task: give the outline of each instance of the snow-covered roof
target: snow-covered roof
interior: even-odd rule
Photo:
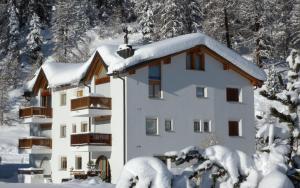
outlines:
[[[116,71],[121,71],[143,62],[155,59],[180,52],[194,47],[200,45],[204,45],[218,54],[251,76],[259,80],[263,81],[266,79],[266,75],[264,71],[251,62],[247,60],[237,53],[203,33],[194,33],[192,34],[187,34],[141,46],[135,48],[134,55],[125,59],[118,55],[117,52],[119,45],[103,45],[99,46],[87,62],[79,64],[69,63],[68,64],[62,63],[52,63],[54,62],[45,63],[42,67],[49,83],[49,87],[54,87],[67,84],[78,84],[84,76],[96,53],[98,52],[108,68],[108,75]],[[28,83],[28,88],[32,88],[33,84]],[[36,81],[30,81],[34,83]]]
[[[266,75],[264,71],[259,68],[254,64],[244,58],[239,54],[220,43],[208,36],[202,33],[195,33],[191,34],[188,34],[152,43],[147,45],[141,46],[135,50],[134,55],[126,59],[124,59],[116,53],[117,46],[102,46],[97,49],[105,63],[108,65],[108,73],[112,73],[114,71],[119,71],[145,61],[154,59],[177,53],[185,50],[199,45],[203,45],[214,51],[221,56],[250,75],[257,79],[262,81],[266,79]]]

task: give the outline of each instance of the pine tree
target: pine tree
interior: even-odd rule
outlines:
[[[234,37],[233,33],[235,30],[235,23],[237,18],[239,18],[235,15],[237,14],[236,8],[237,4],[237,1],[231,0],[204,0],[205,7],[204,11],[205,15],[203,23],[203,31],[219,41],[227,45],[227,47],[232,48],[232,44],[233,44],[232,38]]]
[[[7,74],[10,74],[9,79],[8,81],[15,87],[18,83],[17,81],[21,66],[19,63],[19,56],[20,58],[19,49],[19,40],[20,36],[19,25],[19,19],[17,13],[18,10],[15,6],[14,2],[11,0],[9,3],[8,11],[9,17],[9,21],[8,25],[9,29],[9,40],[7,58],[7,64],[8,70]]]
[[[139,21],[139,22],[143,36],[143,37],[146,42],[154,39],[154,34],[155,30],[154,25],[154,16],[152,6],[150,2],[150,1],[147,0],[143,5],[144,6],[139,13],[140,20]]]
[[[201,31],[202,29],[202,23],[204,18],[203,11],[203,2],[198,0],[187,0],[185,1],[186,7],[185,6],[186,13],[185,11],[186,23],[186,28],[188,33],[192,33]]]
[[[40,20],[37,14],[35,13],[33,13],[30,23],[29,31],[30,29],[30,31],[27,37],[27,43],[29,50],[29,55],[34,63],[36,63],[41,66],[43,57],[41,50],[41,49],[43,42],[43,38],[41,34],[41,25]]]
[[[264,85],[265,85],[265,90],[270,96],[274,96],[279,93],[283,90],[283,85],[282,87],[281,82],[280,80],[281,76],[277,71],[274,65],[270,65],[268,71],[268,76],[266,81]]]
[[[76,51],[80,53],[77,43],[81,38],[83,34],[90,26],[90,22],[87,15],[88,10],[86,5],[88,4],[87,0],[83,1],[77,0],[76,1],[70,0],[57,0],[52,20],[53,26],[52,24],[53,37],[55,45],[55,49],[54,50],[56,54],[58,61],[66,63],[69,62],[78,62],[78,54],[76,54]]]
[[[178,0],[166,0],[163,5],[160,13],[161,19],[162,20],[160,32],[161,38],[168,38],[173,37],[184,34],[186,30],[185,25],[185,15],[184,4],[180,3],[182,2]]]

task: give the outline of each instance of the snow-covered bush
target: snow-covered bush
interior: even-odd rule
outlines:
[[[172,175],[163,162],[156,158],[152,157],[139,157],[131,160],[125,165],[123,169],[116,185],[116,188],[129,188],[133,187],[138,188],[171,188],[171,185]]]
[[[258,152],[252,156],[249,156],[243,152],[238,150],[232,150],[223,146],[219,145],[212,146],[202,150],[196,147],[188,147],[181,151],[176,152],[174,151],[165,153],[167,157],[176,157],[175,161],[179,164],[190,161],[195,158],[199,161],[191,165],[183,170],[181,175],[174,176],[173,185],[179,184],[183,187],[213,187],[230,188],[234,187],[249,188],[256,188],[257,186],[266,185],[266,182],[270,181],[270,177],[277,176],[278,187],[285,188],[286,185],[289,188],[294,186],[285,174],[288,172],[287,157],[289,150],[289,145],[275,143],[268,147],[269,152]]]

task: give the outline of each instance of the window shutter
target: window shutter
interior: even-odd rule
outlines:
[[[239,136],[239,122],[237,121],[229,121],[229,136]]]

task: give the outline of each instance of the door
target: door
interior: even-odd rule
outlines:
[[[96,162],[97,168],[99,171],[99,175],[102,180],[108,182],[110,182],[111,175],[110,174],[110,168],[109,163],[106,157],[105,156],[102,156],[98,157],[98,158]]]

